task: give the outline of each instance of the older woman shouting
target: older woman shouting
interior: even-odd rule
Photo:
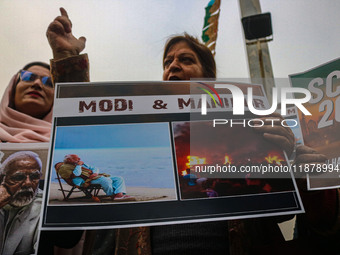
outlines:
[[[145,255],[156,254],[266,254],[285,254],[294,252],[284,241],[276,223],[283,219],[279,217],[262,218],[246,220],[213,222],[150,227],[141,227],[130,229],[108,230],[95,233],[88,231],[88,237],[92,236],[96,242],[85,242],[95,244],[93,249],[86,244],[85,254],[141,254]],[[80,55],[85,46],[85,37],[75,38],[72,33],[72,24],[65,10],[61,8],[61,14],[48,26],[47,36],[53,52],[54,58],[51,62],[52,66],[52,76],[58,81],[88,81],[88,60],[86,54]],[[178,36],[171,37],[166,44],[163,57],[163,80],[189,80],[193,78],[216,78],[216,65],[212,54],[208,48],[191,36],[185,34]],[[290,129],[277,125],[266,125],[257,128],[258,132],[262,133],[264,138],[278,145],[289,154],[294,150],[294,136]],[[298,250],[305,248],[299,244]]]

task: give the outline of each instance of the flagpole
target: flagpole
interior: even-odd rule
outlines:
[[[252,44],[246,44],[247,53],[249,70],[251,82],[255,83],[259,83],[263,84],[266,93],[269,101],[271,104],[272,94],[272,88],[275,86],[273,73],[269,51],[267,42],[262,40]],[[239,0],[240,9],[242,18],[258,14],[261,14],[261,9],[260,5],[259,0]]]

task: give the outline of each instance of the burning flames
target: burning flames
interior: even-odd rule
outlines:
[[[265,156],[265,160],[269,163],[271,164],[276,163],[277,165],[281,165],[281,161],[285,161],[282,159],[278,157],[280,156],[274,155],[269,154],[266,158]]]
[[[206,158],[200,158],[197,156],[189,156],[191,155],[187,156],[188,162],[186,164],[187,168],[190,168],[192,166],[201,164],[205,164],[206,162]]]
[[[231,164],[232,162],[231,163],[231,158],[227,155],[225,155],[225,160],[224,164]]]
[[[182,176],[184,176],[188,174],[187,170],[182,170],[184,171],[181,171]]]
[[[190,168],[196,165],[205,164],[206,162],[206,158],[200,158],[197,156],[192,156],[188,155],[187,158],[186,169],[181,171],[181,175],[184,176],[188,174],[189,174]]]

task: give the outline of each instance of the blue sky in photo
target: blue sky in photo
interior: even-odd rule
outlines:
[[[168,123],[139,123],[137,124],[96,125],[82,126],[67,126],[57,127],[55,145],[55,149],[76,148],[125,148],[148,147],[170,147],[170,136]]]

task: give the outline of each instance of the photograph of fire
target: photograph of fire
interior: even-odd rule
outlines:
[[[250,127],[236,126],[232,127],[223,125],[214,127],[211,121],[195,121],[193,122],[174,122],[173,127],[178,177],[181,199],[212,198],[229,196],[246,195],[278,192],[294,190],[294,186],[287,161],[283,152],[275,145],[265,140],[262,135],[257,133]]]

